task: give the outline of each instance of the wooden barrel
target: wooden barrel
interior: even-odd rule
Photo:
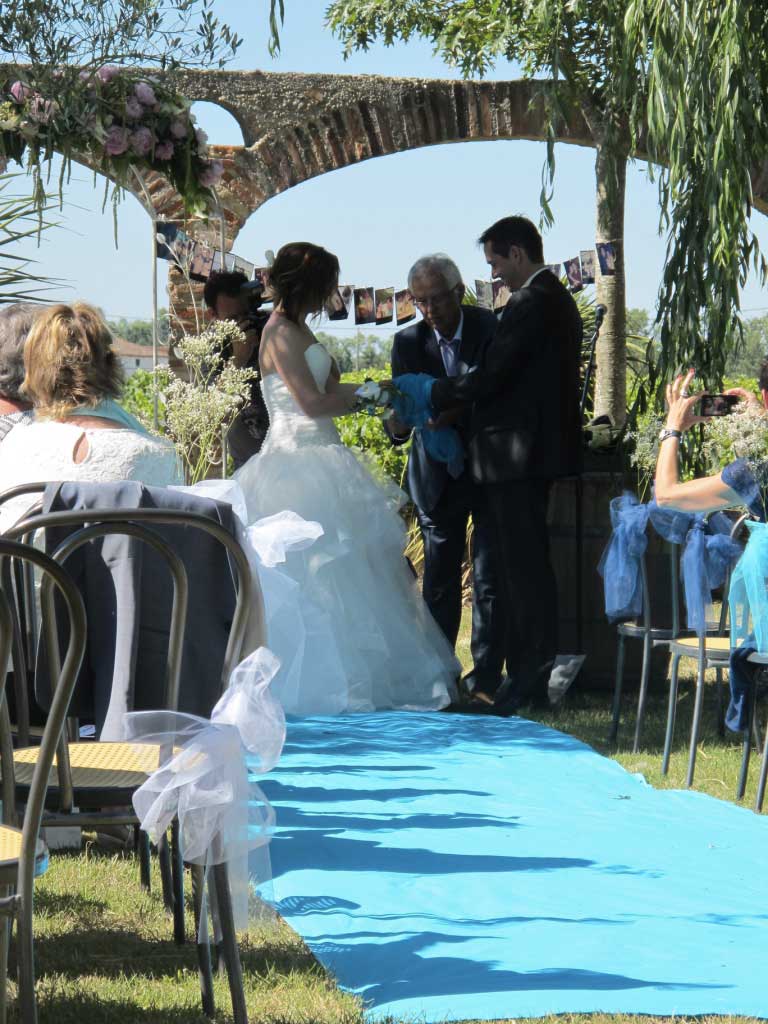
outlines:
[[[584,653],[586,659],[574,685],[589,689],[613,689],[615,677],[617,642],[616,627],[608,622],[605,614],[603,580],[596,569],[611,535],[609,502],[625,489],[625,475],[619,470],[588,470],[581,479],[582,557],[580,626],[579,621],[579,588],[577,531],[578,521],[578,487],[575,479],[557,481],[553,487],[549,513],[552,560],[558,585],[559,651],[563,653]],[[652,625],[662,627],[671,626],[672,609],[670,549],[649,524],[646,559],[652,604]],[[627,640],[623,688],[630,690],[639,686],[642,652],[641,641]],[[664,687],[669,657],[664,648],[657,648],[652,654],[651,687]]]

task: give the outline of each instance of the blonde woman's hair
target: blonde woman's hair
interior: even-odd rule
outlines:
[[[93,406],[104,399],[118,397],[122,390],[123,376],[119,361],[112,350],[112,336],[104,319],[94,307],[78,302],[71,305],[59,304],[45,309],[36,319],[24,346],[25,377],[22,390],[34,406],[37,418],[62,419],[80,406]]]

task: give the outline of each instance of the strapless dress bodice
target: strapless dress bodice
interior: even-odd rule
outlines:
[[[302,447],[340,443],[340,439],[332,418],[322,418],[314,419],[306,415],[301,409],[281,377],[276,372],[262,377],[261,388],[269,416],[270,425],[263,450],[294,450]],[[322,344],[315,342],[305,350],[305,359],[319,390],[324,393],[333,361]]]

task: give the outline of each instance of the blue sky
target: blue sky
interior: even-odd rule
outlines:
[[[454,257],[468,283],[488,275],[475,238],[495,219],[511,213],[524,213],[537,221],[544,147],[542,143],[497,141],[437,146],[375,159],[316,178],[275,197],[253,214],[234,246],[235,253],[261,264],[266,249],[276,250],[286,242],[303,238],[324,245],[338,254],[345,283],[403,287],[410,264],[427,251],[445,251]],[[82,169],[74,169],[75,178],[66,189],[60,227],[44,235],[40,248],[30,244],[24,252],[37,262],[37,271],[66,282],[62,298],[82,298],[101,306],[112,317],[144,318],[151,312],[150,222],[135,199],[127,196],[118,211],[118,245],[115,249],[111,206],[102,213],[103,185]],[[326,0],[288,0],[281,55],[273,60],[267,49],[267,1],[218,0],[215,11],[245,39],[232,68],[307,72],[364,73],[429,78],[455,78],[459,75],[432,54],[430,45],[419,41],[388,48],[380,46],[344,61],[339,42],[322,26]],[[594,241],[594,150],[561,144],[558,148],[553,227],[544,235],[547,262],[566,260]],[[658,213],[656,186],[649,181],[643,164],[629,167],[626,214],[627,304],[653,310],[663,264],[665,244],[657,233]],[[206,103],[194,108],[212,143],[242,143],[239,127],[227,112]],[[768,296],[752,278],[743,290],[742,303],[747,314],[768,311]],[[758,213],[754,219],[761,245],[768,251],[768,221]],[[519,77],[514,66],[502,61],[489,78],[506,79]],[[160,305],[164,304],[166,270],[161,262],[159,278]]]

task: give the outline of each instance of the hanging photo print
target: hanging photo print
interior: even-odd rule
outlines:
[[[585,285],[595,283],[595,250],[584,250],[580,252],[581,270],[582,283]]]
[[[254,272],[254,264],[240,257],[236,256],[234,258],[234,270],[243,273],[246,277],[247,280],[251,280]]]
[[[351,309],[352,291],[352,286],[348,285],[340,285],[332,295],[326,304],[325,311],[327,318],[335,321],[348,319]]]
[[[212,264],[211,269],[211,273],[217,272],[215,273],[221,272],[223,266],[222,261],[222,255],[221,250],[217,249],[214,252]]]
[[[377,325],[383,325],[392,321],[394,309],[394,287],[388,287],[381,289],[376,289],[375,294],[375,306],[376,312],[375,321]]]
[[[475,288],[478,306],[491,310],[493,309],[493,290],[492,283],[485,280],[475,279]]]
[[[615,275],[615,250],[613,244],[609,242],[598,242],[596,245],[597,253],[601,274],[604,276],[610,276]]]
[[[506,306],[511,294],[510,288],[501,280],[494,280],[492,283],[493,305],[493,310],[501,310]]]
[[[253,272],[253,280],[261,282],[262,288],[262,298],[269,301],[273,299],[273,295],[270,282],[270,272],[268,267],[256,267]]]
[[[407,288],[396,292],[395,296],[396,314],[396,321],[398,327],[415,319],[416,310],[411,293]]]
[[[179,230],[176,224],[168,222],[156,222],[156,253],[158,259],[171,260],[175,260],[175,255],[173,249],[173,245]]]
[[[375,322],[374,287],[354,289],[355,323],[357,325],[370,324]]]
[[[562,271],[561,269],[562,265],[560,262],[556,264],[551,264],[547,265],[549,270],[559,279],[560,279]]]
[[[579,256],[567,260],[563,263],[569,290],[574,293],[582,290],[583,286],[581,271],[581,266]]]
[[[214,254],[214,250],[205,243],[197,242],[195,244],[189,269],[190,277],[195,280],[202,281],[207,280],[211,273]]]

